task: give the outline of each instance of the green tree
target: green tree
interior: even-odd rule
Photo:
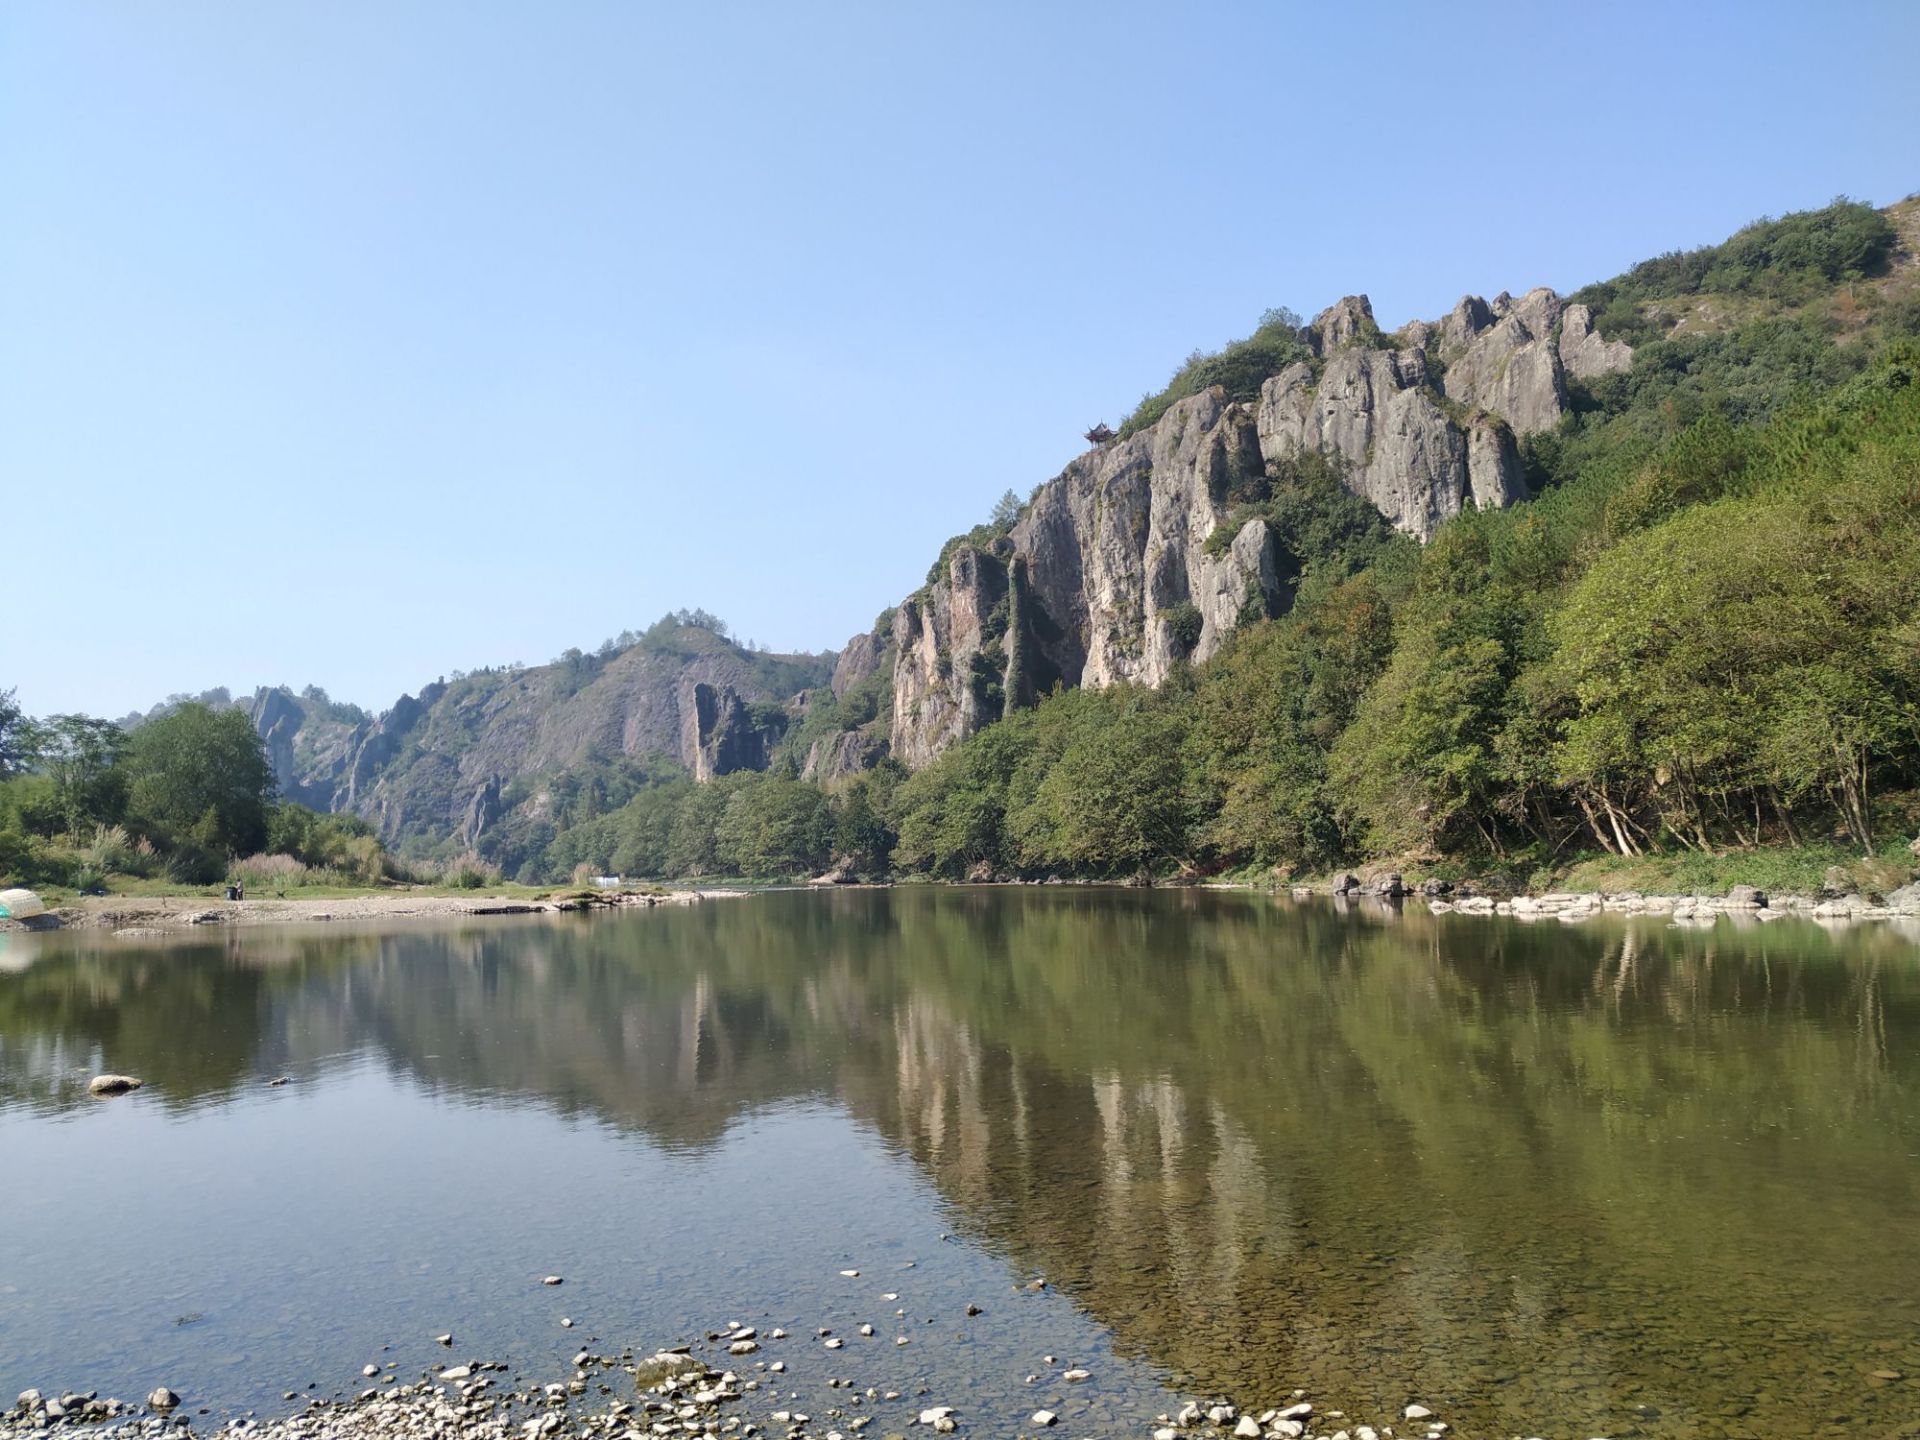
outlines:
[[[886,791],[897,782],[897,770],[890,764],[881,770],[856,777],[839,792],[834,801],[833,827],[833,849],[835,857],[848,859],[857,873],[868,874],[884,871],[888,866],[897,838],[893,828],[885,821]]]
[[[69,831],[77,835],[94,826],[118,824],[126,817],[129,777],[121,762],[129,745],[129,735],[115,722],[77,714],[54,715],[41,724],[39,738],[39,766],[54,782],[55,794]]]
[[[0,781],[18,776],[31,765],[37,749],[37,733],[32,721],[17,703],[15,689],[0,691]]]
[[[794,779],[769,775],[738,785],[728,799],[716,830],[719,852],[730,868],[750,876],[774,877],[816,872],[826,866],[833,833],[833,822],[829,800],[818,787]]]
[[[276,787],[262,742],[246,713],[235,708],[217,711],[198,703],[189,703],[135,730],[126,752],[130,817],[157,843],[178,847],[189,844],[220,855],[258,852],[266,839],[268,807]]]
[[[1177,715],[1139,699],[1102,724],[1090,725],[1066,745],[1034,796],[1052,821],[1044,830],[1049,858],[1098,873],[1149,872],[1185,855],[1187,844],[1182,758],[1183,728]]]
[[[667,850],[668,873],[678,876],[719,874],[723,868],[723,856],[719,830],[732,792],[741,783],[732,776],[705,784],[693,786],[676,809],[670,829]]]

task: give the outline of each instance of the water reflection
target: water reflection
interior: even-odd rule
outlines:
[[[1116,1349],[1166,1367],[1194,1388],[1271,1402],[1299,1384],[1378,1416],[1419,1397],[1474,1434],[1561,1427],[1589,1434],[1740,1435],[1842,1422],[1887,1434],[1920,1420],[1919,1253],[1915,1034],[1920,1025],[1920,973],[1909,941],[1884,929],[1830,934],[1802,924],[1690,931],[1622,921],[1567,928],[1281,904],[1233,895],[908,890],[762,898],[620,919],[387,934],[241,934],[159,949],[65,941],[0,983],[0,1105],[51,1118],[68,1113],[94,1067],[142,1073],[160,1105],[218,1106],[272,1074],[321,1079],[355,1056],[477,1105],[530,1104],[635,1130],[671,1147],[711,1147],[743,1114],[803,1096],[832,1099],[914,1159],[983,1242],[1065,1291],[1113,1333]]]

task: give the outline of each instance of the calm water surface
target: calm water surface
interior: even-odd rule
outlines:
[[[755,1359],[786,1358],[799,1409],[825,1410],[829,1375],[906,1391],[908,1404],[954,1403],[974,1433],[1009,1433],[1048,1403],[1068,1435],[1131,1434],[1177,1390],[1275,1404],[1303,1385],[1322,1403],[1379,1420],[1418,1398],[1468,1435],[1755,1436],[1841,1426],[1870,1435],[1920,1434],[1920,946],[1892,927],[1830,932],[1804,922],[1691,931],[1626,920],[1576,927],[1301,906],[1232,894],[909,889],[763,896],[683,910],[418,930],[238,932],[165,944],[0,935],[0,1391],[39,1385],[138,1395],[164,1381],[217,1413],[286,1410],[281,1393],[355,1391],[363,1363],[396,1360],[403,1377],[447,1356],[432,1336],[545,1381],[590,1337],[615,1348],[697,1340],[729,1320],[794,1331]],[[84,1086],[101,1069],[146,1077],[136,1096],[97,1102]],[[1068,1363],[1095,1371],[1085,1387],[1057,1381]]]

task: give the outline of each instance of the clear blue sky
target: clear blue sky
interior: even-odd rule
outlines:
[[[781,648],[834,648],[918,584],[942,539],[1061,469],[1095,419],[1116,420],[1190,350],[1245,334],[1267,305],[1313,310],[1365,290],[1384,324],[1443,313],[1461,293],[1578,286],[1653,253],[1717,240],[1747,220],[1849,194],[1884,204],[1920,187],[1920,4],[1238,5],[485,3],[9,0],[0,16],[0,677],[30,712],[124,713],[173,691],[308,682],[377,709],[442,672],[554,655],[694,604]]]

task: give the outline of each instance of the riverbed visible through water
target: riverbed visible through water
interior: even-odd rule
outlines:
[[[772,1392],[823,1413],[845,1379],[903,1395],[870,1434],[903,1427],[920,1405],[955,1405],[963,1434],[1015,1435],[1042,1405],[1059,1412],[1061,1436],[1147,1435],[1151,1416],[1195,1396],[1285,1406],[1296,1389],[1377,1425],[1418,1401],[1466,1436],[1920,1435],[1920,942],[1896,925],[1827,930],[1807,920],[1676,929],[1657,917],[1543,925],[1217,892],[905,887],[755,896],[679,908],[401,928],[245,930],[151,942],[87,934],[0,937],[0,1402],[27,1385],[137,1397],[164,1383],[218,1418],[361,1389],[367,1363],[414,1375],[451,1357],[508,1361],[530,1381],[568,1374],[574,1351],[697,1342],[731,1322],[758,1327]],[[143,1077],[134,1095],[96,1100],[86,1081],[104,1070]]]

